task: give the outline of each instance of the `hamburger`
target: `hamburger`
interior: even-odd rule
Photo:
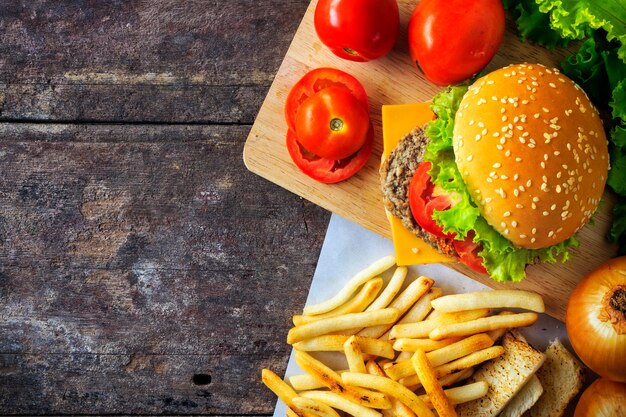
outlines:
[[[579,245],[575,233],[588,222],[598,207],[605,185],[609,167],[608,144],[599,114],[582,89],[557,70],[540,65],[516,64],[495,71],[477,80],[470,86],[449,87],[434,98],[430,106],[437,117],[425,126],[416,128],[406,136],[383,162],[380,171],[385,208],[401,220],[404,226],[443,253],[457,258],[478,272],[487,273],[497,281],[521,281],[528,263],[567,261],[572,255],[570,249]]]

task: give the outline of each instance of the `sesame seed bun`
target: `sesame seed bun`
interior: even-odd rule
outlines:
[[[464,96],[456,115],[453,141],[456,163],[473,199],[488,223],[519,248],[542,248],[564,241],[585,225],[596,210],[603,192],[609,167],[608,144],[598,113],[584,92],[572,81],[557,70],[538,65],[518,64],[495,71],[477,80]]]

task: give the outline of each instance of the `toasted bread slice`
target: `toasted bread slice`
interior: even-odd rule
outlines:
[[[457,410],[458,416],[475,417],[496,417],[531,378],[544,362],[544,355],[529,345],[521,334],[517,332],[509,332],[503,337],[502,344],[505,350],[504,354],[479,368],[470,379],[470,383],[483,380],[489,383],[489,390],[486,396],[476,400],[458,405]]]
[[[536,374],[544,388],[544,393],[535,404],[524,416],[527,417],[559,417],[563,415],[569,403],[577,394],[582,388],[584,381],[584,368],[580,363],[562,344],[557,338],[550,345],[545,353],[546,359],[542,367],[538,370]]]
[[[534,405],[538,401],[544,390],[539,380],[535,374],[530,379],[511,401],[507,405],[499,415],[499,417],[520,417]]]

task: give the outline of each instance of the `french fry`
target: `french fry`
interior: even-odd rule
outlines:
[[[297,413],[295,413],[292,409],[288,408],[287,408],[286,412],[286,416],[289,417],[299,417]]]
[[[430,399],[433,406],[440,417],[457,417],[454,407],[448,399],[442,387],[437,380],[434,370],[429,361],[425,352],[419,350],[413,354],[412,361],[416,373]]]
[[[359,346],[357,341],[356,336],[350,336],[344,344],[344,351],[348,364],[350,372],[357,372],[366,373],[365,363],[364,361],[362,352]]]
[[[383,279],[379,277],[370,280],[365,283],[356,295],[345,303],[330,312],[313,316],[303,315],[294,315],[292,318],[294,325],[297,326],[327,318],[334,317],[346,314],[360,312],[364,311],[376,297],[383,285]]]
[[[342,395],[351,401],[365,407],[387,409],[392,406],[384,394],[370,391],[364,392],[361,390],[346,386],[343,382],[341,376],[331,369],[305,352],[295,351],[294,355],[297,363],[301,369],[317,378],[328,388],[332,391]]]
[[[310,338],[329,333],[360,327],[374,326],[394,323],[398,318],[400,313],[394,307],[375,311],[347,314],[340,316],[324,319],[292,328],[288,334],[287,343],[292,344]]]
[[[504,336],[504,334],[509,330],[505,328],[500,328],[502,329],[498,329],[487,332],[487,334],[491,337],[494,342],[494,343]],[[503,311],[498,314],[499,315],[511,315],[515,313],[508,311]]]
[[[443,295],[443,290],[440,288],[432,287],[429,291],[420,298],[403,317],[399,320],[397,324],[402,324],[407,323],[418,322],[424,320],[432,310],[431,301]]]
[[[350,336],[342,335],[323,335],[298,342],[293,345],[295,349],[303,351],[343,351],[344,344]],[[355,336],[361,350],[364,354],[377,356],[392,359],[396,356],[392,346],[389,342],[378,339],[367,338],[359,336]]]
[[[438,341],[427,339],[399,338],[401,339],[396,339],[393,345],[393,349],[397,351],[404,352],[414,352],[417,350],[421,350],[428,352],[447,346],[461,339],[459,338],[449,338]]]
[[[439,383],[444,387],[452,385],[459,381],[469,378],[473,373],[473,368],[467,368],[467,369],[457,372],[445,375],[438,379]],[[417,375],[413,375],[406,378],[400,379],[398,382],[410,389],[412,392],[422,386]]]
[[[324,403],[305,397],[299,396],[293,399],[293,403],[302,410],[311,412],[322,417],[340,417],[340,415],[333,409]]]
[[[435,417],[431,410],[411,391],[402,385],[390,379],[381,376],[357,373],[347,372],[341,376],[345,384],[352,386],[354,385],[379,391],[396,398],[407,406],[417,415],[421,417]]]
[[[430,302],[434,299],[440,297],[443,293],[442,289],[433,287],[416,302],[404,315],[396,324],[415,323],[424,320],[425,318],[432,310]],[[390,336],[391,330],[389,330],[379,339],[386,340],[391,340]]]
[[[426,354],[430,364],[434,367],[439,366],[493,345],[493,340],[486,334],[478,334],[460,340],[436,350],[430,352]],[[385,370],[387,375],[392,379],[397,381],[415,374],[415,368],[411,358],[397,363]]]
[[[475,400],[486,395],[488,391],[489,385],[486,381],[480,381],[470,384],[445,390],[444,392],[450,403],[454,405]],[[429,395],[421,395],[420,397],[428,406],[432,405]]]
[[[367,307],[366,311],[372,311],[386,308],[392,301],[401,289],[408,272],[408,268],[404,267],[397,267],[389,282],[381,294]]]
[[[443,314],[435,318],[415,323],[398,324],[392,327],[390,334],[390,339],[393,340],[400,338],[425,338],[429,337],[430,332],[436,328],[448,324],[468,321],[487,316],[491,311],[488,309],[478,309],[459,312]]]
[[[545,308],[543,300],[541,296],[535,293],[521,290],[495,290],[491,291],[487,291],[468,293],[449,295],[433,300],[432,305],[435,310],[446,312],[451,312],[484,308],[520,308],[541,313],[545,312]]]
[[[305,398],[309,398],[325,404],[331,407],[344,411],[353,416],[366,417],[382,417],[381,413],[375,410],[355,403],[351,401],[344,396],[334,392],[324,391],[306,391],[299,394]]]
[[[300,374],[289,377],[289,381],[292,387],[297,391],[313,390],[323,388],[327,386],[315,377],[309,374]],[[341,372],[335,371],[339,374]]]
[[[501,356],[504,352],[504,348],[501,346],[492,346],[470,354],[466,356],[435,368],[435,372],[438,378],[442,377],[449,374],[472,367],[491,359]]]
[[[408,311],[415,303],[420,298],[431,288],[435,281],[427,277],[420,277],[414,281],[391,303],[389,307],[398,310],[399,314],[398,318]],[[380,325],[368,327],[356,333],[360,336],[378,338],[383,335],[392,327],[392,323],[386,323]]]
[[[297,397],[298,395],[285,381],[269,369],[262,369],[262,381],[277,397],[283,401],[292,412],[298,417],[314,417],[309,413],[302,410],[293,403],[293,399]]]
[[[537,313],[518,313],[520,314],[502,315],[486,317],[466,322],[458,323],[453,323],[440,326],[432,330],[429,334],[429,338],[436,340],[440,340],[451,337],[458,337],[505,328],[509,329],[514,328],[530,326],[537,321],[538,317]]]
[[[382,410],[383,416],[388,417],[417,417],[413,411],[397,399],[394,397],[390,396],[390,400],[392,407],[388,410]],[[366,368],[368,373],[372,375],[376,375],[382,377],[386,377],[385,373],[375,361],[369,360],[366,364]]]
[[[397,357],[396,356],[395,362],[399,362],[411,358],[412,354],[411,352],[400,352]]]
[[[380,274],[395,265],[395,256],[387,256],[380,259],[358,273],[333,297],[323,302],[305,307],[304,312],[305,315],[314,315],[326,313],[338,307],[347,301],[352,294],[362,285],[373,277]]]

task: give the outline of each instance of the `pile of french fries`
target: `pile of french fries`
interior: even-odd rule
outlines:
[[[268,369],[262,370],[262,381],[288,406],[287,417],[339,417],[338,410],[357,417],[393,416],[408,417],[434,417],[433,408],[440,417],[456,416],[454,405],[480,398],[488,392],[489,387],[485,380],[445,389],[469,378],[475,366],[504,354],[504,349],[494,343],[509,329],[528,326],[538,320],[537,312],[544,312],[544,302],[538,294],[514,290],[498,290],[444,296],[441,289],[434,287],[433,279],[422,276],[409,283],[403,291],[408,271],[406,267],[397,267],[383,291],[384,281],[379,275],[395,266],[395,257],[389,256],[378,260],[357,274],[333,297],[321,303],[305,307],[303,315],[293,316],[294,327],[288,333],[287,342],[294,346],[296,363],[307,373],[289,377],[290,385]],[[307,352],[343,352],[349,369],[335,371]],[[504,310],[494,315],[493,309],[523,308],[531,311],[518,313]]]

